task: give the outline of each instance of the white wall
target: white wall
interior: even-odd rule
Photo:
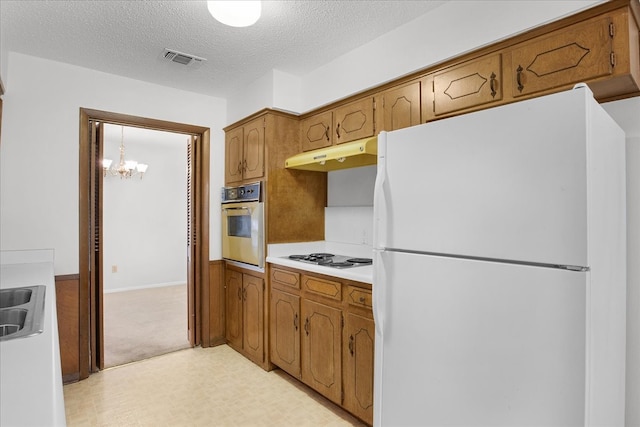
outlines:
[[[210,259],[220,259],[220,229],[219,188],[223,186],[224,148],[224,134],[222,129],[226,121],[226,100],[151,84],[61,63],[9,52],[4,101],[2,132],[2,143],[0,147],[0,250],[43,248],[55,248],[55,275],[78,274],[78,223],[79,219],[78,196],[79,108],[83,107],[207,127],[211,128],[210,227]]]
[[[103,181],[103,239],[104,291],[109,292],[175,284],[185,284],[187,279],[187,190],[187,135],[130,127],[124,127],[124,138],[127,159],[149,164],[149,168],[142,179],[138,177],[127,179],[109,175]],[[105,124],[104,157],[118,163],[121,135],[121,125]]]
[[[626,393],[626,426],[640,426],[640,260],[640,120],[640,96],[630,99],[603,104],[603,106],[625,131],[627,139],[626,147],[627,195],[627,370]]]
[[[249,85],[237,91],[229,100],[227,110],[228,124],[232,123],[265,108],[276,108],[296,113],[301,112],[301,81],[300,77],[274,69],[273,69]]]

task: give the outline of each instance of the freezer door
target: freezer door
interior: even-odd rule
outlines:
[[[374,284],[374,307],[376,319],[374,398],[375,426],[552,426],[585,425],[585,290],[589,272],[572,272],[554,269],[390,252],[377,252],[375,261],[378,278]]]
[[[386,232],[378,232],[386,237],[386,247],[425,252],[453,254],[540,263],[587,266],[587,154],[589,102],[595,102],[580,89],[425,124],[392,132],[386,133],[385,179],[376,187],[385,191],[385,196],[376,199],[387,204],[377,212],[384,211]]]

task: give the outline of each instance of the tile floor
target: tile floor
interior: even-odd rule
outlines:
[[[69,427],[80,426],[366,426],[362,422],[279,370],[266,372],[224,344],[213,348],[197,348],[178,351],[138,362],[107,369],[82,381],[64,386],[66,416]]]

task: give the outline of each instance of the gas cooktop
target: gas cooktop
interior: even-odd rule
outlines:
[[[335,268],[350,268],[368,265],[372,264],[372,258],[362,258],[340,255],[336,255],[328,253],[312,253],[305,255],[291,255],[287,258],[294,260],[307,263],[324,266]]]

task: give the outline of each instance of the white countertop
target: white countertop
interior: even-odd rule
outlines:
[[[43,332],[37,335],[0,342],[0,426],[66,426],[57,323],[56,300],[53,265],[53,250],[40,250],[36,251],[0,251],[0,289],[39,285],[45,285],[45,318]]]
[[[359,245],[324,241],[319,241],[315,242],[292,243],[280,244],[269,244],[267,250],[268,254],[266,260],[269,263],[336,277],[371,284],[373,281],[373,269],[372,265],[361,266],[350,268],[335,268],[306,263],[289,259],[287,256],[297,254],[307,254],[317,252],[326,252],[345,256],[372,258],[372,250],[371,246],[365,245]]]

